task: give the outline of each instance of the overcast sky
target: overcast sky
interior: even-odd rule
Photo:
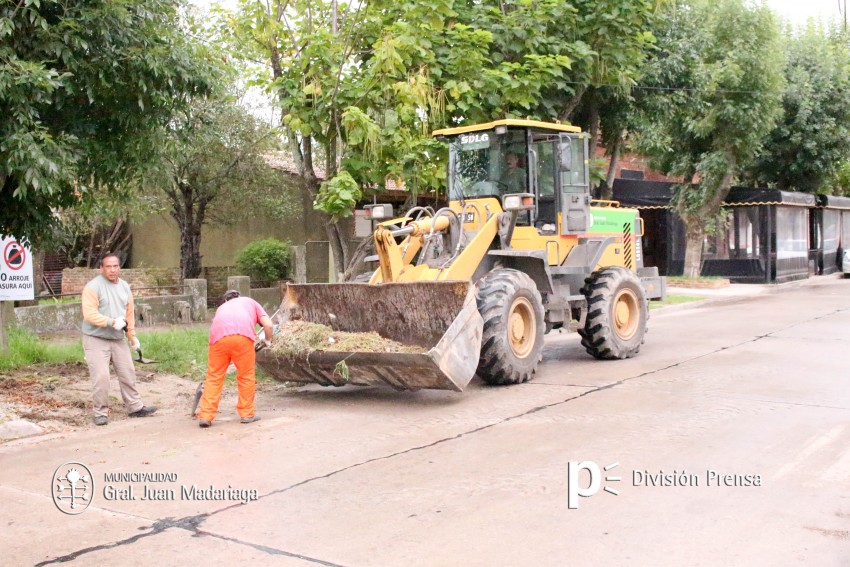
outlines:
[[[848,0],[767,0],[767,4],[778,14],[785,19],[790,21],[795,24],[804,24],[809,17],[820,17],[825,21],[832,16],[837,20],[841,15],[839,8],[840,4],[842,12]]]

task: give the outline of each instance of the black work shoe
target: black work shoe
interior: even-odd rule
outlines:
[[[129,413],[129,417],[146,417],[154,414],[158,409],[154,406],[143,406],[141,409],[134,412]]]
[[[211,425],[211,420],[202,419],[200,420],[199,421],[199,427],[204,428],[209,428]]]
[[[261,419],[260,417],[255,415],[256,416],[245,417],[241,418],[240,423],[245,424],[252,423]]]
[[[98,426],[102,426],[108,424],[108,418],[105,416],[95,416],[93,419],[94,424]]]

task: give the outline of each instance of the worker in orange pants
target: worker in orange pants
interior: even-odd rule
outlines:
[[[210,427],[217,413],[226,372],[231,362],[235,365],[237,372],[238,401],[236,407],[242,423],[251,423],[260,419],[255,414],[255,325],[259,323],[263,328],[265,335],[265,342],[269,344],[272,336],[273,328],[271,320],[261,306],[253,299],[240,297],[239,291],[231,290],[224,295],[225,302],[218,308],[210,330],[210,347],[208,357],[208,368],[198,415],[200,428]]]

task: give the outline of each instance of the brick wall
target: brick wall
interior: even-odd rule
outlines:
[[[181,286],[180,269],[160,268],[121,269],[120,277],[129,283],[137,295],[145,296],[171,295],[184,293],[180,287],[172,289],[141,289],[145,288],[167,286]],[[62,273],[62,294],[79,294],[87,283],[100,273],[100,269],[76,268],[65,268]]]
[[[622,170],[627,169],[637,171],[641,171],[644,175],[643,179],[650,181],[659,181],[680,182],[681,178],[668,177],[657,171],[650,168],[648,164],[648,160],[635,154],[627,153],[620,157],[615,177],[622,177]],[[605,147],[598,143],[596,150],[595,158],[604,158],[606,161],[606,173],[608,168],[609,158],[605,154]]]
[[[121,270],[120,277],[129,283],[135,295],[145,297],[163,295],[172,295],[186,293],[182,290],[179,269],[161,268],[134,268]],[[237,268],[230,266],[222,267],[203,267],[201,277],[207,280],[207,304],[212,307],[220,304],[222,296],[227,289],[227,279],[231,276],[239,275]],[[99,269],[75,268],[66,268],[62,274],[62,294],[79,294],[87,283],[100,273]],[[179,286],[172,289],[139,289],[153,286]]]
[[[227,278],[231,276],[239,275],[237,268],[230,266],[223,267],[203,267],[201,277],[207,280],[207,289],[208,305],[213,306],[217,306],[221,301],[221,297],[227,289]]]

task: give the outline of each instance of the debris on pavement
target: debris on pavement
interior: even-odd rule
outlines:
[[[272,351],[289,358],[294,358],[301,354],[316,351],[349,352],[397,353],[425,353],[426,349],[413,345],[407,345],[385,338],[374,332],[348,332],[336,331],[327,326],[310,322],[297,320],[286,322],[281,328],[279,333],[272,338]]]

